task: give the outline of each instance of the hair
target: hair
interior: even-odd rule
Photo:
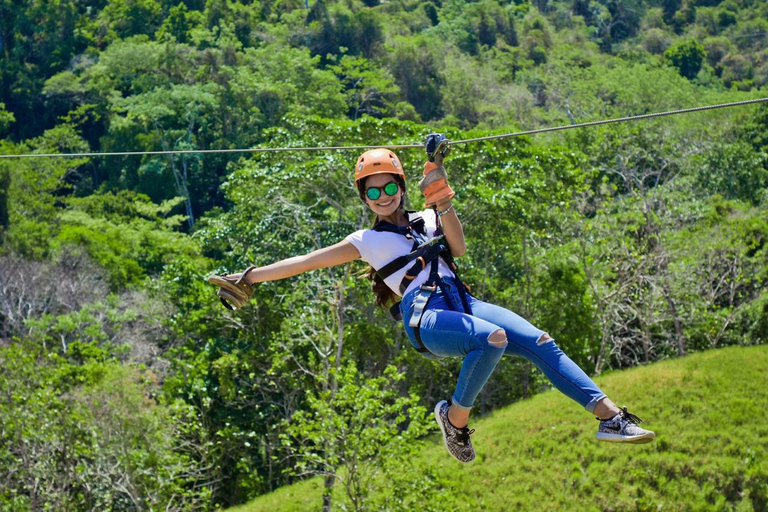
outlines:
[[[372,266],[361,274],[368,278],[371,282],[371,289],[376,296],[376,305],[385,309],[390,304],[396,302],[397,296],[395,293],[376,272]],[[394,179],[398,184],[402,191],[402,199],[399,210],[405,210],[406,186],[405,181],[402,176],[393,174]],[[357,185],[361,200],[365,203],[365,187],[366,177],[359,181]],[[373,225],[375,226],[380,220],[376,214]]]

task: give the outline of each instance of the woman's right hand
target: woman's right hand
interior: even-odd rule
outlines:
[[[259,270],[258,267],[251,267],[245,271],[249,273],[244,281],[248,284],[252,285],[256,283],[254,275],[255,271]],[[238,281],[242,277],[244,272],[238,272],[240,273],[229,274],[225,275],[226,278],[231,279]]]

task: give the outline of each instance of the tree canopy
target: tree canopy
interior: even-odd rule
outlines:
[[[359,1],[120,0],[36,2],[0,2],[0,154],[193,151],[181,154],[0,159],[0,426],[0,509],[207,509],[235,505],[312,474],[324,476],[324,508],[333,508],[331,487],[342,485],[350,509],[375,507],[382,475],[401,482],[411,467],[394,442],[415,443],[432,428],[424,412],[451,393],[460,360],[427,361],[413,350],[397,322],[375,306],[362,261],[257,286],[250,306],[233,313],[223,310],[205,276],[269,263],[329,246],[374,222],[354,190],[352,171],[357,151],[193,153],[197,150],[411,144],[438,130],[454,140],[763,97],[768,79],[768,3],[755,1],[439,0],[393,2]],[[564,351],[590,374],[630,367],[724,346],[765,343],[768,338],[768,107],[751,106],[525,137],[504,138],[455,146],[446,163],[470,250],[457,263],[475,295],[518,312],[552,334]],[[501,363],[478,399],[477,414],[483,414],[548,388],[548,382],[527,362],[512,359]],[[408,204],[421,210],[418,186],[425,152],[406,148],[399,153],[408,179]],[[383,503],[409,503],[408,496],[387,496]]]

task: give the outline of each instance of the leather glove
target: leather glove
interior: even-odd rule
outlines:
[[[447,184],[447,174],[443,166],[443,159],[450,151],[450,147],[449,142],[445,135],[437,133],[428,135],[425,142],[425,150],[427,154],[428,161],[424,164],[424,174],[419,183],[420,190],[424,195],[426,199],[426,206],[431,206],[444,199],[454,197],[455,193],[451,187]]]
[[[256,268],[255,266],[251,266],[243,272],[237,280],[224,276],[212,275],[207,278],[210,283],[220,287],[217,294],[221,302],[227,309],[234,310],[241,308],[245,305],[252,296],[254,292],[253,286],[245,281],[245,277],[248,272]]]

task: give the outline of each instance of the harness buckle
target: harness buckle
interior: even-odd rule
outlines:
[[[435,292],[437,288],[437,284],[429,285],[425,283],[420,286],[420,290],[424,291],[425,290],[430,291],[428,292],[433,293]]]

